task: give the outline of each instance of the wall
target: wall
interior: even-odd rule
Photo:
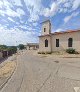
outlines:
[[[0,53],[0,57],[1,59],[3,55],[1,51]]]
[[[46,22],[42,24],[42,31],[41,35],[43,35],[50,34],[51,30],[51,26],[50,22]],[[44,32],[44,28],[46,28],[46,32]]]
[[[52,35],[52,51],[57,51],[64,50],[69,48],[68,45],[68,40],[69,38],[73,38],[73,47],[71,48],[77,49],[75,50],[80,51],[80,31],[77,32],[69,33],[60,34]],[[59,43],[60,47],[56,47],[56,39],[59,39]]]
[[[51,37],[49,36],[42,36],[44,37],[40,37],[39,42],[39,51],[42,52],[43,50],[43,52],[47,51],[51,51]],[[46,38],[48,41],[48,47],[45,47],[45,42]]]

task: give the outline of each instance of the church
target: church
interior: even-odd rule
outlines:
[[[49,20],[42,22],[42,31],[40,36],[39,37],[39,52],[49,52],[60,51],[64,51],[69,48],[72,48],[79,52],[80,52],[80,30],[70,30],[66,31],[58,32],[51,33],[51,25],[50,20]]]

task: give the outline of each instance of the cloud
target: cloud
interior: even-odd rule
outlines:
[[[28,20],[30,22],[38,21],[39,19],[39,15],[38,15],[34,13],[30,14],[30,16]]]
[[[8,21],[9,20],[13,22],[16,22],[10,17],[8,17]]]
[[[64,22],[66,23],[73,17],[77,16],[79,13],[80,12],[73,12],[71,15],[64,18]]]
[[[14,3],[15,5],[22,6],[21,1],[22,0],[11,0],[13,4]]]
[[[68,16],[64,18],[64,22],[66,23],[74,16],[71,15],[69,16]]]
[[[69,0],[57,0],[58,4],[64,3]]]
[[[80,1],[76,0],[56,0],[58,1],[53,1],[51,5],[48,7],[44,7],[43,5],[43,9],[41,14],[46,17],[52,17],[58,13],[67,13],[74,12],[75,9],[76,10],[80,5]],[[73,9],[74,7],[74,10]]]
[[[80,0],[74,0],[73,4],[72,9],[75,10],[80,7]]]
[[[38,24],[39,23],[35,22],[34,21],[33,26],[37,26]]]
[[[20,17],[20,15],[16,12],[9,8],[10,9],[5,10],[7,11],[3,13],[6,14],[9,16],[16,17]]]
[[[6,0],[3,0],[3,2],[2,1],[0,1],[0,7],[2,7],[2,9],[0,9],[0,15],[4,16],[4,15],[12,16],[12,17],[20,17],[21,15],[25,15],[24,11],[22,9],[18,8],[17,10],[15,9],[15,10],[12,9],[13,6],[13,2],[15,3],[15,1],[17,1],[18,4],[19,0],[18,1],[16,0],[12,2],[10,1],[10,2]]]
[[[0,8],[2,8],[3,4],[2,0],[1,2],[0,0]]]
[[[25,25],[20,25],[19,27],[23,29],[27,29],[27,26]]]
[[[38,21],[39,19],[40,12],[41,8],[42,5],[41,0],[24,0],[28,11],[30,15],[30,16],[28,20],[29,22]]]
[[[14,17],[20,17],[20,14],[16,12],[11,9],[10,8],[9,6],[8,8],[5,9],[7,10],[2,11],[4,10],[0,10],[0,15],[6,15]]]
[[[58,9],[58,6],[54,1],[50,6],[49,8],[44,8],[42,13],[44,13],[42,15],[46,16],[44,17],[54,16],[56,13]]]
[[[19,43],[26,44],[28,42],[33,42],[37,41],[37,37],[36,37],[34,32],[24,31],[17,29],[8,30],[8,29],[1,28],[0,33],[0,44],[12,45],[16,45],[21,44]],[[33,40],[32,38],[33,36]]]
[[[25,15],[25,13],[22,9],[18,8],[16,12],[21,15]]]
[[[60,32],[64,30],[60,28],[58,28],[58,30],[57,28],[55,32]]]

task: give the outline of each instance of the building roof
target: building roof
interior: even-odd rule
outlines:
[[[80,30],[80,29],[78,30],[70,30],[58,32],[56,32],[44,35],[39,36],[39,37],[48,36],[61,34],[68,33],[79,32]]]
[[[80,31],[80,30],[69,30],[65,31],[58,32],[50,33],[54,35],[59,34],[70,33],[76,32]]]
[[[50,22],[50,20],[46,20],[42,22],[40,23],[42,24],[48,22]]]
[[[27,43],[27,46],[35,46],[39,45],[39,43]]]
[[[45,34],[47,35],[42,35],[38,37],[50,36],[52,35],[50,34]]]

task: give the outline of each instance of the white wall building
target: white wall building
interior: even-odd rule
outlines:
[[[39,51],[41,52],[45,52],[49,51],[50,52],[59,51],[63,51],[69,48],[74,48],[75,50],[80,52],[80,30],[70,30],[62,32],[57,32],[51,33],[51,24],[49,20],[45,21],[42,23],[42,32],[40,37],[39,35]]]

